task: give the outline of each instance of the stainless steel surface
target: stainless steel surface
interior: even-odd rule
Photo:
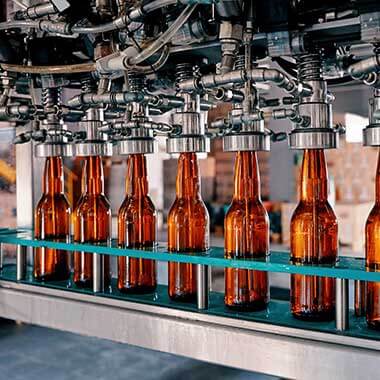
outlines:
[[[198,264],[196,267],[197,269],[197,305],[198,309],[203,310],[208,308],[209,300],[209,270],[208,266]]]
[[[223,136],[223,149],[225,152],[244,151],[270,151],[270,138],[269,134],[261,133],[252,134],[231,134]]]
[[[259,323],[153,306],[81,294],[76,294],[40,287],[0,281],[0,314],[4,317],[53,328],[107,339],[220,364],[275,375],[282,378],[352,380],[377,378],[380,341],[360,339]]]
[[[336,279],[336,316],[335,314],[336,322],[336,326],[337,330],[342,331],[349,329],[349,280],[345,279]]]
[[[366,146],[380,146],[380,124],[376,124],[378,125],[371,125],[363,129],[363,145]]]
[[[288,136],[288,140],[290,149],[327,149],[338,148],[339,146],[338,132],[334,131],[333,129],[329,130],[328,129],[322,130],[315,130],[307,128],[300,128],[292,130]]]
[[[36,144],[35,149],[35,156],[40,158],[49,157],[55,157],[59,156],[64,157],[71,157],[75,155],[75,145],[71,144],[44,143],[40,143],[42,144]]]
[[[100,254],[96,254],[94,253],[92,258],[93,260],[93,292],[96,293],[104,291],[104,286],[105,286],[104,282],[105,274],[104,269],[105,271],[104,260],[104,255]]]
[[[75,151],[76,156],[84,157],[89,156],[112,156],[113,151],[113,147],[112,143],[108,142],[82,142],[76,144]]]
[[[16,260],[16,268],[17,272],[16,277],[18,281],[25,279],[26,275],[27,261],[27,247],[19,245],[17,245]]]
[[[117,142],[117,154],[121,155],[138,154],[147,154],[154,153],[155,149],[155,142],[153,138],[144,138],[140,139],[132,138],[130,139],[121,140]]]
[[[187,136],[173,137],[169,137],[166,142],[167,150],[168,153],[173,153],[196,152],[210,152],[210,142],[209,138],[199,135],[201,136]]]

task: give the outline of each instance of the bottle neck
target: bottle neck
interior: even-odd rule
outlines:
[[[64,192],[64,182],[62,157],[46,157],[44,172],[43,191],[46,194],[59,194]]]
[[[377,169],[376,173],[375,186],[375,195],[376,203],[380,205],[380,149],[379,147],[378,156]]]
[[[200,176],[196,153],[181,153],[178,161],[178,165],[176,183],[176,194],[177,198],[200,198]]]
[[[300,199],[306,202],[323,201],[327,201],[328,197],[328,177],[324,151],[321,149],[309,149],[304,151],[303,162],[302,161],[300,184]]]
[[[148,195],[148,183],[147,178],[146,159],[145,155],[141,154],[133,154],[129,156],[128,155],[127,164],[126,189],[126,193],[131,196],[138,198],[144,197]]]
[[[261,195],[260,192],[260,176],[258,168],[257,156],[256,152],[248,151],[237,152],[235,162],[234,185],[234,190],[233,199],[238,200],[256,199],[260,200]]]
[[[98,195],[104,193],[104,180],[103,167],[102,160],[100,156],[90,156],[86,157],[83,170],[83,176],[82,180],[83,192],[92,195]]]

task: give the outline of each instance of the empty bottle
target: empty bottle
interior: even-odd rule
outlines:
[[[366,223],[365,230],[366,262],[366,265],[369,270],[376,271],[380,270],[380,150],[377,164],[375,196],[375,204],[371,211]],[[368,326],[373,329],[380,330],[380,282],[374,282],[368,281],[366,284],[367,293],[366,302],[366,317]]]
[[[82,193],[80,198],[73,213],[74,225],[74,238],[75,242],[86,243],[107,243],[111,236],[111,210],[110,205],[104,193],[104,180],[102,159],[98,156],[90,156],[85,158],[85,161],[82,173]],[[84,287],[93,287],[93,256],[91,253],[79,252],[74,252],[74,281],[77,286]],[[110,279],[109,255],[103,256],[104,274],[104,283],[106,287],[109,283]]]
[[[154,247],[156,239],[156,210],[148,194],[148,186],[146,164],[146,157],[142,154],[134,154],[127,157],[127,165],[126,188],[126,197],[119,210],[118,217],[118,242],[120,247],[141,249]],[[154,291],[156,287],[156,272],[155,261],[147,259],[124,257],[120,256],[118,259],[118,289],[123,292],[130,292],[145,293]]]
[[[35,213],[35,237],[38,239],[45,239],[63,241],[69,240],[70,234],[70,207],[64,193],[64,186],[63,165],[61,157],[48,157],[45,162],[45,166],[43,180],[43,194],[38,203]],[[49,281],[66,280],[70,277],[69,253],[63,250],[40,247],[35,249],[34,258],[34,276],[36,280],[43,281]]]
[[[196,153],[181,153],[178,162],[178,168],[176,182],[176,199],[170,210],[168,217],[168,251],[173,252],[186,253],[206,251],[209,247],[209,215],[200,194],[200,177]],[[196,265],[185,263],[175,263],[171,262],[169,265],[169,274],[168,278],[169,288],[169,295],[172,300],[192,302],[196,300]]]
[[[328,184],[327,169],[323,150],[305,150],[302,164],[300,182],[300,201],[292,216],[291,225],[291,258],[294,264],[335,264],[338,250],[338,229],[337,220],[333,210],[328,202]],[[335,279],[317,276],[307,276],[295,274],[291,276],[291,311],[295,317],[308,320],[333,320],[335,313]]]
[[[265,258],[269,252],[269,221],[267,213],[261,201],[260,188],[260,179],[256,152],[238,152],[236,155],[234,181],[234,192],[232,202],[225,218],[225,258]],[[269,300],[268,272],[231,268],[225,268],[225,303],[227,307],[244,310],[258,310],[265,309]]]

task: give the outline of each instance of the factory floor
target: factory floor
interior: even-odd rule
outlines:
[[[225,367],[209,364],[194,360],[117,343],[105,340],[29,325],[15,323],[11,321],[0,320],[0,378],[15,380],[63,380],[67,379],[74,380],[109,380],[127,379],[150,380],[210,380],[271,380],[275,378],[262,375]]]

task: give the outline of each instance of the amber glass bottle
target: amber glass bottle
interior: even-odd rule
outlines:
[[[291,258],[294,263],[307,264],[335,264],[338,250],[338,229],[337,220],[333,210],[328,202],[328,184],[327,169],[323,150],[305,150],[302,164],[300,182],[300,201],[292,216],[291,225]],[[335,279],[316,276],[291,275],[291,311],[295,317],[308,320],[334,320],[335,308]]]
[[[43,184],[43,194],[37,206],[35,213],[35,237],[39,239],[47,239],[65,241],[70,237],[70,208],[67,200],[64,194],[64,187],[63,166],[61,157],[46,157]],[[46,248],[36,248],[34,255],[34,278],[40,281],[49,281],[66,280],[70,277],[69,256],[68,251]]]
[[[179,156],[176,183],[176,199],[170,210],[168,217],[168,248],[170,252],[182,252],[186,253],[205,251],[209,248],[209,219],[208,212],[201,198],[200,191],[200,177],[196,153],[183,153]],[[169,290],[169,295],[172,300],[185,301],[196,301],[196,265],[184,263],[169,263],[169,274],[168,278]]]
[[[118,240],[119,246],[127,248],[139,248],[137,249],[151,248],[155,245],[156,237],[156,210],[148,194],[148,186],[146,164],[146,157],[142,154],[133,154],[128,157],[127,162],[126,191],[126,197],[119,210],[118,217]],[[120,256],[118,259],[118,289],[123,292],[130,292],[145,293],[154,291],[156,287],[156,270],[154,261],[146,259],[124,257]]]
[[[98,156],[86,157],[82,173],[82,194],[73,213],[74,223],[74,241],[84,243],[106,243],[111,236],[111,212],[110,205],[104,194],[104,180],[102,159]],[[84,287],[93,287],[93,256],[91,253],[79,252],[74,252],[74,281],[77,286]],[[105,276],[104,281],[106,287],[110,283],[110,275],[109,256],[105,255],[104,260],[104,270]]]
[[[376,176],[376,197],[375,204],[371,211],[366,223],[365,230],[366,244],[366,264],[368,269],[377,271],[380,270],[380,150],[378,160]],[[367,293],[366,304],[366,315],[368,326],[375,329],[380,330],[380,282],[368,282],[366,284]]]
[[[261,201],[260,188],[260,179],[256,152],[238,152],[236,156],[234,180],[234,192],[232,202],[225,218],[225,258],[265,258],[269,251],[269,221],[267,213]],[[268,273],[266,272],[241,269],[225,268],[225,304],[231,308],[246,310],[256,310],[265,309],[269,299]]]

